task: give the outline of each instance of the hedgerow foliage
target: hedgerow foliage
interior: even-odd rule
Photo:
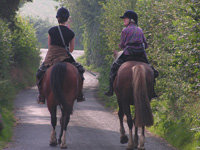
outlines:
[[[127,10],[133,10],[137,12],[139,17],[139,25],[143,30],[149,45],[147,52],[148,58],[155,68],[159,71],[160,75],[157,80],[156,88],[159,98],[152,101],[152,108],[154,112],[155,120],[155,124],[151,129],[151,130],[164,137],[174,145],[181,149],[194,149],[200,145],[200,135],[199,130],[200,120],[199,101],[200,95],[199,91],[200,83],[200,28],[199,20],[200,16],[200,2],[197,0],[161,0],[157,1],[151,0],[111,0],[107,1],[99,0],[88,1],[88,0],[79,1],[77,0],[73,1],[69,0],[66,2],[60,0],[60,2],[71,10],[73,20],[72,25],[79,34],[83,34],[83,42],[88,65],[95,64],[96,67],[101,68],[100,87],[101,91],[105,90],[105,80],[107,85],[109,70],[110,66],[113,60],[112,56],[112,52],[114,49],[119,50],[118,46],[120,39],[120,34],[123,27],[123,22],[119,17]],[[109,100],[110,103],[116,103],[116,100]]]
[[[34,28],[36,31],[36,36],[38,40],[38,42],[41,46],[39,47],[44,48],[48,48],[48,31],[50,28],[51,27],[55,25],[49,21],[51,20],[47,19],[43,20],[43,19],[36,17],[28,17],[29,22],[32,24],[33,24]]]
[[[9,1],[1,1],[0,6],[1,10],[0,11],[0,113],[2,117],[4,129],[0,133],[0,149],[2,149],[5,145],[12,137],[12,129],[14,121],[13,110],[13,102],[16,92],[21,89],[33,85],[35,82],[35,74],[40,62],[39,50],[36,37],[35,32],[32,25],[31,25],[25,20],[19,16],[15,16],[19,4],[19,0],[12,3]],[[9,2],[3,9],[1,4],[7,4]],[[8,14],[6,14],[8,8],[9,10]]]
[[[13,33],[12,40],[12,44],[14,52],[13,61],[14,59],[15,64],[19,64],[20,65],[29,67],[32,66],[37,66],[38,68],[38,60],[37,60],[39,52],[37,46],[37,40],[35,32],[32,25],[26,20],[25,21],[22,17],[18,16],[15,20],[15,29]]]
[[[12,53],[11,42],[12,41],[11,38],[11,33],[8,27],[8,23],[7,25],[3,20],[0,19],[0,38],[1,36],[0,41],[0,69],[1,71],[0,78],[4,78],[6,75],[8,71],[7,68],[9,68],[10,63],[11,61],[10,62],[10,57],[12,57]],[[5,72],[3,71],[4,69],[5,71]]]
[[[138,1],[136,10],[141,18],[140,19],[140,23],[144,30],[150,46],[148,50],[147,50],[149,58],[152,63],[160,71],[160,77],[158,78],[156,88],[160,95],[159,99],[153,102],[153,106],[155,118],[155,124],[153,128],[160,134],[172,142],[176,146],[182,149],[191,149],[192,146],[194,148],[200,145],[199,136],[199,131],[197,130],[200,124],[199,115],[200,114],[198,101],[200,97],[199,93],[200,77],[200,69],[199,65],[200,59],[200,48],[199,41],[200,34],[199,17],[199,7],[200,3],[197,1],[168,1],[162,0],[161,2],[148,0],[149,1]],[[187,140],[190,144],[183,142]]]
[[[100,21],[100,17],[102,13],[101,6],[99,3],[101,1],[93,0],[82,0],[84,1],[76,0],[68,0],[62,1],[64,0],[57,0],[62,3],[61,4],[65,6],[69,9],[71,18],[70,18],[72,26],[72,28],[75,32],[76,36],[76,38],[80,38],[84,47],[85,55],[88,66],[89,65],[101,66],[105,64],[105,61],[101,61],[104,56],[106,52],[106,51],[103,50],[106,49],[105,39],[103,38],[104,34],[103,30],[101,27]],[[100,0],[103,1],[105,0]]]
[[[200,120],[199,101],[200,95],[199,91],[200,81],[200,27],[199,21],[200,15],[199,9],[200,3],[199,1],[192,1],[166,0],[156,1],[150,0],[126,1],[110,0],[102,5],[104,11],[103,22],[104,30],[107,34],[107,43],[110,48],[109,50],[116,49],[119,42],[119,32],[121,29],[120,22],[118,16],[122,15],[125,10],[131,9],[137,12],[139,17],[139,26],[143,29],[150,47],[146,50],[150,62],[157,68],[160,73],[160,76],[157,80],[156,89],[160,98],[152,102],[152,107],[154,111],[155,120],[155,124],[152,130],[169,140],[174,145],[182,149],[194,149],[200,145],[200,134],[198,128],[200,124]]]

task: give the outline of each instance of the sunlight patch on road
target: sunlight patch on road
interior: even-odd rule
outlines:
[[[42,108],[34,106],[26,106],[26,107],[19,110],[18,111],[18,116],[17,114],[20,123],[24,123],[37,124],[50,124],[50,116],[48,110],[47,112],[47,108]]]
[[[47,107],[46,106],[44,107],[45,106],[40,107],[36,106],[27,106],[24,108],[18,109],[17,112],[18,116],[17,114],[17,122],[20,123],[38,124],[44,124],[42,125],[46,124],[50,125],[51,123],[50,113],[49,112]],[[61,119],[60,118],[61,113],[59,109],[57,111],[57,119]]]

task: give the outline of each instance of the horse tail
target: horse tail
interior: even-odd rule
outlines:
[[[65,77],[66,71],[66,63],[60,62],[59,62],[55,64],[52,69],[51,74],[50,83],[52,91],[53,91],[54,97],[58,102],[61,107],[66,113],[70,115],[71,113],[72,115],[72,107],[68,105],[68,104],[64,95],[63,89],[63,85]]]
[[[153,117],[151,109],[150,102],[147,91],[148,91],[147,86],[146,73],[145,69],[143,65],[137,65],[132,68],[132,72],[133,82],[132,80],[133,88],[133,93],[135,109],[135,125],[136,127],[149,126],[153,125]]]

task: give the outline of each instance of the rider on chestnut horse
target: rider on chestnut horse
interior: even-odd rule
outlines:
[[[74,49],[75,41],[75,35],[73,31],[66,26],[67,21],[69,17],[69,12],[66,8],[62,7],[57,11],[56,19],[57,18],[59,25],[60,26],[55,26],[49,29],[48,34],[48,51],[44,61],[38,70],[36,74],[37,84],[39,91],[38,103],[45,103],[45,98],[43,98],[41,94],[42,88],[42,79],[47,69],[54,64],[58,62],[69,62],[76,66],[83,80],[84,80],[83,74],[85,70],[81,64],[77,63],[71,55],[70,53],[72,53]],[[81,94],[81,96],[76,100],[79,102],[84,101],[85,99],[83,94]]]
[[[146,40],[146,39],[142,30],[139,26],[138,28],[138,14],[131,10],[129,10],[125,12],[123,16],[119,17],[124,19],[124,24],[126,27],[122,30],[121,35],[121,41],[119,45],[120,48],[124,50],[121,56],[113,63],[111,67],[110,78],[109,90],[104,94],[111,97],[113,94],[113,83],[116,75],[119,68],[124,62],[132,60],[137,61],[141,61],[146,63],[149,64],[145,50],[148,46]],[[154,72],[154,78],[158,77],[158,71],[154,69],[152,65],[150,65],[152,68]],[[154,93],[153,98],[157,97],[157,96],[154,91]]]

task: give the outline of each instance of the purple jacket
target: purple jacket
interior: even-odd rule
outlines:
[[[119,45],[120,48],[124,50],[124,54],[127,55],[129,55],[128,51],[126,49],[130,48],[137,49],[142,49],[142,43],[146,44],[145,45],[145,49],[149,47],[148,46],[146,40],[146,39],[143,32],[141,28],[136,26],[134,23],[132,23],[130,24],[122,30],[121,35],[121,41]],[[135,43],[135,47],[134,45],[131,46],[127,44],[129,43]],[[137,32],[136,30],[134,37],[133,38],[132,37],[133,36],[135,28],[137,28]],[[131,42],[131,38],[132,38],[132,40]],[[146,51],[145,54],[146,56]]]

